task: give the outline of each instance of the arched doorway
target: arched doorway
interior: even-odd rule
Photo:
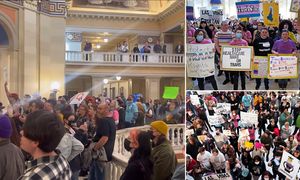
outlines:
[[[19,67],[17,59],[18,59],[18,53],[17,49],[18,45],[17,40],[17,36],[16,27],[14,23],[4,14],[3,15],[0,11],[0,101],[7,105],[8,101],[5,94],[4,85],[5,81],[7,81],[9,86],[9,89],[14,92],[19,93],[19,83],[18,79],[19,75]]]

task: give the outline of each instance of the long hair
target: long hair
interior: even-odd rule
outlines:
[[[150,157],[151,155],[151,146],[150,137],[148,133],[143,131],[141,131],[138,135],[137,140],[139,145],[137,149],[135,149],[133,154],[129,161],[131,161],[139,159],[145,159]]]

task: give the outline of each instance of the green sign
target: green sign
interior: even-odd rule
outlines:
[[[171,87],[165,86],[164,89],[163,98],[166,99],[176,99],[176,98],[179,93],[179,87]]]

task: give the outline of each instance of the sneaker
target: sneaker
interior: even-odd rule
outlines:
[[[227,79],[223,82],[223,85],[225,85],[231,81]]]

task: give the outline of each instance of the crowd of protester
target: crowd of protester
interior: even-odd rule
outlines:
[[[299,95],[291,92],[240,92],[236,91],[232,92],[215,92],[208,94],[199,95],[194,91],[188,91],[186,99],[186,115],[187,131],[191,133],[187,133],[186,152],[186,170],[188,179],[201,179],[207,175],[225,173],[230,174],[233,180],[259,180],[286,179],[284,175],[278,171],[280,165],[283,152],[287,151],[300,161],[300,133],[299,129],[300,125],[300,99]],[[230,103],[230,112],[222,111],[221,122],[211,126],[209,116],[215,115],[215,108],[218,103]],[[241,116],[241,112],[247,112],[256,113],[258,118],[256,123],[245,123]],[[190,100],[191,95],[197,95],[199,99],[199,103]],[[247,146],[252,143],[252,146]]]
[[[17,93],[9,92],[7,82],[4,86],[9,103],[6,108],[1,102],[0,113],[0,179],[77,179],[82,176],[92,180],[107,179],[108,164],[113,158],[113,154],[117,129],[131,128],[130,137],[124,141],[124,148],[132,153],[128,165],[121,179],[128,180],[138,176],[146,180],[170,179],[175,172],[177,161],[173,150],[167,136],[169,130],[167,124],[184,123],[185,105],[179,96],[174,100],[149,100],[145,102],[143,97],[130,95],[126,98],[122,95],[113,99],[104,96],[98,97],[88,96],[78,105],[71,105],[68,96],[60,96],[56,98],[52,95],[49,99],[40,97],[38,94],[26,95],[21,99]],[[144,132],[134,127],[146,125],[150,125],[150,131]],[[169,167],[163,173],[159,170]]]
[[[253,46],[255,56],[268,56],[268,54],[291,54],[296,55],[297,49],[299,49],[300,39],[300,29],[295,29],[297,26],[297,20],[281,20],[278,27],[269,26],[265,26],[264,23],[255,20],[248,22],[242,22],[238,20],[228,20],[222,21],[221,25],[215,24],[209,24],[205,21],[200,21],[196,20],[187,22],[187,32],[186,30],[187,43],[194,44],[204,44],[215,43],[215,63],[218,70],[217,76],[221,76],[225,73],[225,81],[221,84],[225,85],[229,83],[233,83],[233,89],[238,91],[238,85],[239,77],[241,80],[241,89],[246,90],[246,77],[252,80],[250,72],[240,71],[224,71],[220,70],[220,58],[221,48],[223,45],[240,46]],[[206,78],[192,77],[194,87],[198,85],[199,90],[205,90],[204,78],[207,82],[211,83],[214,90],[218,90],[218,83],[215,78],[215,74]],[[280,90],[285,90],[287,86],[289,79],[281,79],[279,80],[275,80],[278,84]],[[255,78],[256,84],[255,88],[256,90],[260,89],[261,83],[261,78]],[[269,90],[269,79],[265,78],[264,79],[265,90]]]

